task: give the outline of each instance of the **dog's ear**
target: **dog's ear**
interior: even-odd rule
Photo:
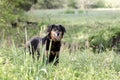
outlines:
[[[66,32],[66,30],[64,26],[60,25],[59,25],[62,31],[62,32]]]
[[[47,32],[51,32],[51,30],[54,29],[52,28],[56,26],[54,24],[49,26],[48,25]]]

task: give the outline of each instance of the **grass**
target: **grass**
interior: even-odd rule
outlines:
[[[82,51],[78,51],[70,55],[67,51],[63,51],[61,54],[60,59],[60,63],[58,66],[54,66],[53,64],[44,65],[40,62],[42,61],[33,61],[31,57],[30,57],[27,52],[26,58],[24,52],[22,49],[18,49],[14,46],[10,47],[12,48],[5,48],[0,51],[0,52],[4,52],[0,54],[1,59],[0,62],[0,79],[3,80],[41,80],[54,80],[52,79],[59,80],[95,80],[99,80],[103,79],[108,80],[119,80],[120,78],[120,72],[119,74],[120,66],[119,60],[120,62],[120,56],[112,51],[108,51],[103,53],[98,54],[94,54],[92,51],[85,49],[87,50]]]
[[[45,19],[46,20],[50,20],[52,23],[52,21],[62,23],[69,22],[71,22],[69,23],[73,25],[76,24],[80,24],[85,23],[89,21],[101,21],[102,23],[103,19],[105,22],[106,20],[108,21],[115,20],[119,19],[120,15],[119,17],[120,10],[113,11],[111,10],[105,11],[103,10],[99,11],[95,10],[97,11],[87,10],[85,11],[77,10],[76,11],[79,13],[75,14],[75,13],[70,13],[74,11],[75,11],[75,10],[38,10],[36,11],[32,11],[27,13],[29,16],[30,14],[30,18],[31,16],[33,20],[38,20],[40,22]],[[68,11],[68,13],[66,13],[67,11]],[[68,25],[69,25],[69,24],[65,23]],[[69,13],[69,11],[71,12]]]
[[[35,60],[34,62],[28,52],[26,52],[26,56],[23,47],[17,45],[25,44],[26,39],[25,35],[26,37],[27,35],[28,39],[32,36],[37,35],[41,35],[43,36],[47,33],[41,34],[44,31],[40,31],[41,27],[45,26],[45,27],[49,24],[57,23],[65,25],[67,32],[64,37],[63,40],[77,45],[77,46],[81,46],[81,45],[85,39],[86,39],[90,36],[96,34],[98,34],[99,31],[106,30],[106,29],[119,27],[120,23],[120,15],[120,11],[119,10],[115,11],[85,11],[87,12],[82,11],[78,11],[78,14],[72,13],[75,11],[55,10],[49,10],[51,11],[46,10],[38,11],[32,11],[27,13],[29,17],[29,19],[33,21],[37,21],[40,25],[37,27],[33,27],[27,28],[27,34],[25,29],[24,28],[10,29],[5,32],[7,30],[3,30],[0,34],[1,35],[0,44],[0,80],[120,80],[120,54],[115,52],[112,50],[107,50],[103,52],[99,53],[92,53],[94,52],[90,48],[78,49],[75,51],[71,53],[69,52],[69,48],[62,49],[60,53],[60,62],[58,66],[54,66],[52,63],[47,65],[44,64],[41,57],[39,61]],[[42,54],[44,54],[44,50],[40,52],[42,52]],[[76,42],[81,42],[81,44],[77,44],[78,43]],[[109,32],[108,30],[106,33]]]

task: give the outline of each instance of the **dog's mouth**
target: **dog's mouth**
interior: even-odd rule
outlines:
[[[60,36],[58,36],[55,34],[54,33],[53,37],[55,41],[60,41],[61,40]]]
[[[60,41],[61,39],[62,38],[60,33],[55,33],[51,35],[53,41]]]

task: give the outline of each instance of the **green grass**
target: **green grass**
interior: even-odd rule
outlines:
[[[84,11],[78,10],[39,10],[35,11],[32,11],[27,13],[29,16],[30,14],[30,18],[31,16],[33,20],[38,20],[40,22],[43,20],[41,19],[46,20],[50,20],[51,22],[53,21],[57,23],[58,22],[64,23],[66,22],[67,25],[70,25],[68,24],[67,23],[70,22],[70,24],[74,25],[75,24],[80,24],[85,23],[89,21],[93,22],[94,21],[99,21],[103,22],[107,20],[107,21],[116,20],[120,18],[120,10],[115,10],[117,11],[113,10],[110,10],[106,11],[102,10],[98,11],[100,10],[96,11],[98,10],[88,10]],[[78,13],[76,14],[72,12],[77,11]],[[69,11],[68,12],[68,13],[65,12]]]
[[[0,41],[0,80],[120,80],[120,54],[108,49],[106,51],[99,53],[93,53],[92,49],[90,48],[77,49],[77,50],[72,52],[72,53],[69,52],[69,48],[64,48],[60,53],[60,61],[59,65],[55,66],[51,63],[52,64],[45,65],[45,62],[44,64],[41,57],[39,61],[33,61],[31,56],[30,56],[28,52],[27,52],[25,57],[25,52],[23,46],[18,46],[25,43],[25,41],[26,35],[29,40],[32,36],[36,35],[40,35],[43,36],[47,34],[42,30],[45,30],[40,28],[44,27],[46,28],[48,24],[61,24],[65,26],[67,30],[67,32],[62,40],[73,44],[77,44],[77,46],[84,46],[84,42],[89,36],[99,34],[100,31],[104,31],[107,30],[104,36],[108,34],[109,30],[113,28],[118,28],[120,25],[120,12],[119,10],[115,11],[91,11],[93,10],[84,11],[78,10],[77,14],[74,13],[74,10],[70,11],[64,10],[39,10],[37,11],[32,11],[27,13],[29,20],[33,21],[37,21],[40,25],[37,27],[29,26],[27,29],[27,35],[24,27],[20,28],[13,29],[9,28],[4,30],[5,29],[1,29],[0,36],[1,34]],[[40,52],[42,52],[42,54],[44,54],[44,50]],[[81,43],[79,44],[76,43]]]
[[[68,51],[65,50],[61,53],[60,58],[60,62],[58,66],[54,66],[53,64],[44,65],[41,61],[33,61],[29,54],[27,53],[25,58],[25,55],[23,49],[19,48],[16,48],[14,45],[10,47],[12,48],[5,48],[0,50],[0,79],[3,80],[41,80],[54,80],[52,79],[59,80],[97,80],[119,80],[120,78],[120,72],[119,74],[120,68],[120,55],[117,54],[112,51],[107,51],[99,54],[95,54],[91,51],[87,49],[83,51],[79,51],[79,50],[72,54],[69,54]]]

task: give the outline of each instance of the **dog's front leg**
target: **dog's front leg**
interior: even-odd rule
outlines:
[[[49,56],[48,51],[45,52],[45,56],[46,64],[50,63],[49,62]]]
[[[54,65],[57,65],[59,62],[59,52],[55,52],[56,56],[56,57]]]

